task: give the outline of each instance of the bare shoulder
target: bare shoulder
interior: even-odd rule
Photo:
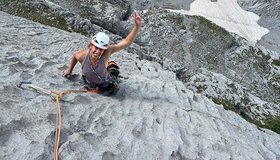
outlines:
[[[105,54],[109,56],[119,51],[120,50],[118,46],[118,44],[112,44],[111,46],[110,44],[108,48],[105,52]]]
[[[107,49],[108,50],[105,50],[104,54],[106,54],[111,55],[114,49],[114,45],[109,45]]]
[[[80,50],[75,53],[75,57],[80,63],[84,63],[83,62],[87,54],[87,51],[89,50]]]

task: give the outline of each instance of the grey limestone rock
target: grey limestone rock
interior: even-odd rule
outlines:
[[[71,93],[62,97],[62,105],[63,123],[59,153],[59,159],[72,160],[81,159],[85,160],[100,159],[198,159],[246,159],[280,160],[280,135],[266,129],[261,129],[246,121],[237,114],[231,111],[227,111],[220,105],[215,104],[209,99],[186,88],[184,84],[176,78],[174,73],[163,68],[161,64],[141,59],[137,54],[124,50],[112,57],[121,67],[121,73],[129,77],[121,81],[119,93],[112,97],[106,97],[101,95],[85,93]],[[21,18],[0,11],[0,46],[1,50],[0,97],[0,158],[5,160],[40,159],[53,159],[54,141],[56,125],[56,106],[50,97],[37,93],[31,90],[23,90],[16,87],[16,83],[20,81],[30,81],[34,84],[49,90],[81,89],[81,84],[76,81],[72,82],[61,76],[74,51],[87,46],[88,38],[76,33],[70,33]],[[78,65],[73,72],[78,74],[80,69]]]

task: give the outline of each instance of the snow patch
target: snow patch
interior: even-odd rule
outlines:
[[[216,2],[212,2],[209,0],[195,0],[190,6],[190,11],[182,10],[169,10],[170,12],[174,12],[183,14],[192,15],[197,15],[202,16],[220,26],[224,28],[228,31],[237,34],[251,42],[256,43],[263,36],[270,31],[266,28],[259,26],[257,22],[260,17],[254,13],[250,12],[244,10],[238,5],[237,0],[219,0]]]

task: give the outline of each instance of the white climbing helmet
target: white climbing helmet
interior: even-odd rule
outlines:
[[[106,50],[108,48],[109,42],[109,36],[103,32],[99,32],[94,36],[92,37],[91,42],[92,44],[99,48]]]

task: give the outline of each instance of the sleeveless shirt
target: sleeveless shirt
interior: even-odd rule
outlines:
[[[82,73],[85,77],[85,79],[88,83],[92,84],[96,84],[99,85],[110,81],[110,77],[108,72],[104,61],[104,57],[102,55],[98,62],[97,66],[95,68],[93,65],[91,61],[90,56],[91,55],[87,54],[84,62],[82,68]]]

